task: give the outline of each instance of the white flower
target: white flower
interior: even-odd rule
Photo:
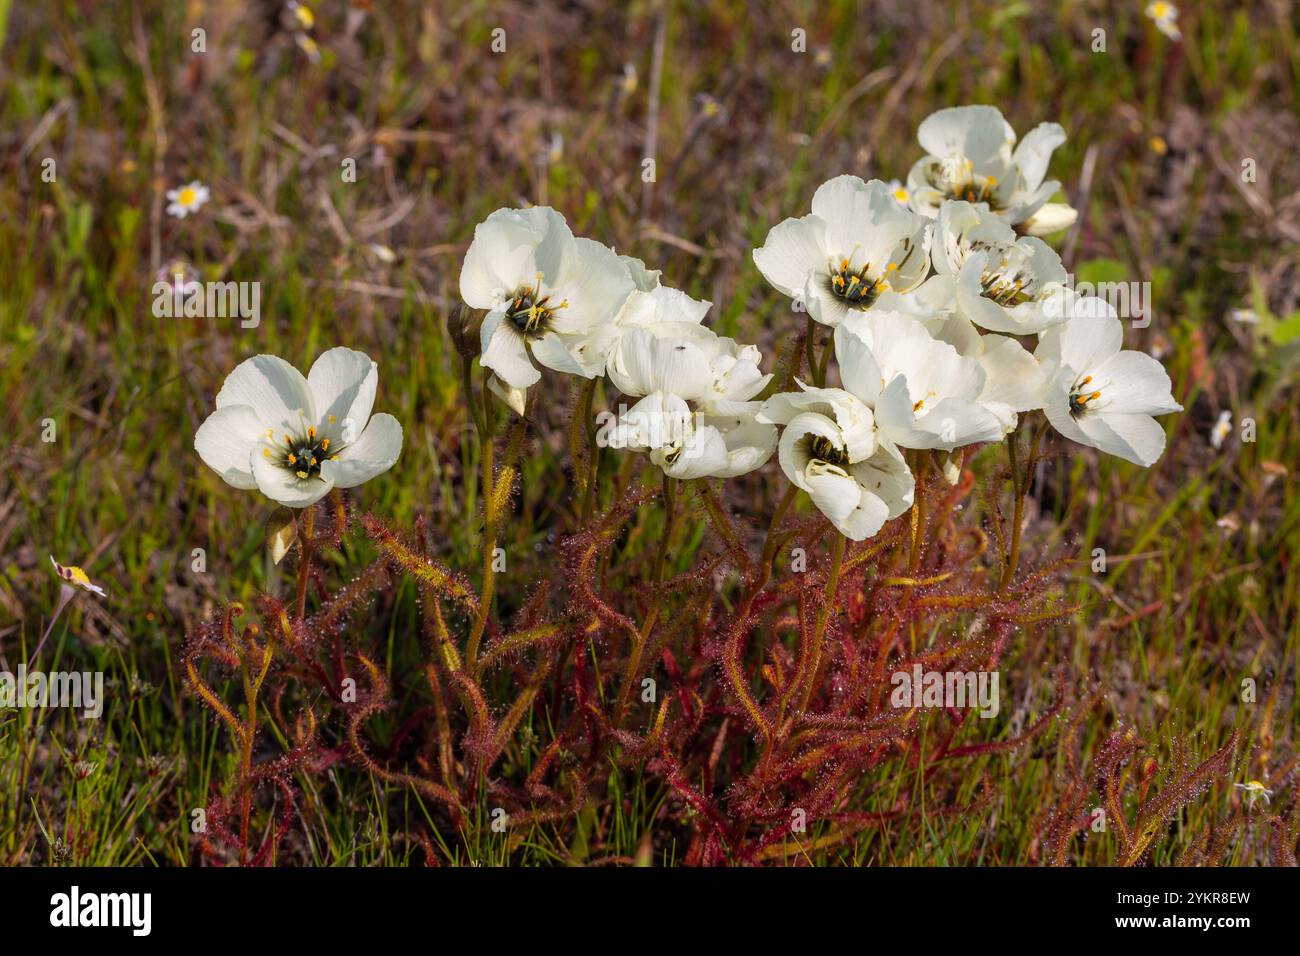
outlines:
[[[1216,450],[1221,448],[1225,440],[1231,432],[1232,426],[1231,411],[1225,408],[1220,414],[1210,432],[1210,443]]]
[[[216,397],[216,411],[206,419],[195,434],[195,447],[204,462],[235,488],[256,489],[284,506],[300,508],[313,504],[334,488],[352,488],[390,469],[400,455],[403,431],[395,418],[385,413],[370,416],[377,389],[377,365],[365,353],[345,348],[335,348],[322,353],[305,377],[287,362],[273,355],[260,355],[242,362],[228,377]]]
[[[961,355],[953,346],[935,339],[919,321],[900,313],[879,310],[843,323],[835,332],[835,351],[844,387],[874,410],[876,430],[887,443],[907,448],[948,450],[979,442],[1000,440],[1005,432],[1002,419],[982,403],[987,380],[986,370],[976,358]]]
[[[729,414],[737,411],[765,387],[772,376],[761,372],[762,354],[756,346],[739,344],[730,338],[718,336],[708,328],[688,322],[663,322],[650,325],[633,327],[619,335],[609,354],[607,369],[611,381],[626,395],[644,396],[657,391],[669,392],[696,403],[710,413]]]
[[[638,343],[637,349],[656,339],[681,339],[697,341],[716,337],[711,331],[702,327],[701,323],[711,306],[711,302],[696,300],[678,290],[659,285],[656,278],[653,287],[647,290],[637,289],[630,293],[613,322],[607,323],[592,333],[589,339],[591,350],[606,352],[606,370],[612,365],[611,379],[626,395],[643,396],[663,386],[628,379],[629,371],[625,371],[623,355],[631,353],[620,349],[621,339],[638,331],[646,333],[628,341],[627,349],[633,349],[632,342]],[[639,272],[633,268],[634,277]]]
[[[991,106],[965,106],[939,110],[923,121],[918,130],[918,141],[928,154],[914,165],[907,176],[912,209],[929,217],[936,216],[944,200],[956,199],[974,203],[987,203],[994,214],[1014,225],[1031,219],[1060,187],[1059,181],[1044,179],[1052,152],[1066,140],[1063,128],[1057,123],[1042,123],[1016,144],[1016,135],[999,110]],[[1057,209],[1051,218],[1058,223],[1065,211]]]
[[[1145,7],[1145,15],[1152,20],[1159,31],[1170,39],[1176,40],[1181,39],[1181,32],[1177,24],[1177,20],[1179,12],[1175,5],[1164,0],[1156,0]]]
[[[460,275],[460,295],[470,307],[489,310],[481,328],[481,362],[509,388],[526,389],[541,377],[529,356],[545,367],[594,379],[604,373],[609,336],[597,334],[614,319],[635,285],[626,264],[608,247],[586,238],[574,238],[562,215],[547,206],[519,210],[499,209],[477,226]]]
[[[930,228],[925,218],[908,211],[895,200],[886,184],[877,179],[865,184],[859,177],[845,175],[830,180],[818,188],[812,200],[812,214],[786,220],[771,229],[762,247],[753,251],[754,263],[771,285],[803,305],[814,320],[829,326],[836,326],[848,315],[873,308],[885,292],[907,293],[921,284],[928,271]]]
[[[976,400],[999,419],[1006,433],[1016,426],[1017,413],[1041,408],[1044,402],[1045,376],[1036,359],[1015,338],[993,334],[982,334],[976,326],[956,309],[955,277],[946,275],[935,275],[913,294],[893,298],[889,304],[922,324],[935,340],[952,346],[960,355],[976,360],[985,373],[985,383]],[[949,477],[957,473],[950,470]]]
[[[77,566],[63,566],[50,555],[50,560],[58,576],[63,580],[84,591],[94,593],[102,597],[107,596],[103,588],[93,583],[83,569]]]
[[[937,277],[925,285],[927,289],[943,277],[951,278],[955,308],[962,317],[985,329],[1019,335],[1035,333],[1066,320],[1067,274],[1059,256],[1039,238],[1027,237],[1018,240],[1010,226],[990,212],[985,204],[974,205],[963,201],[947,201],[939,208],[932,251]]]
[[[606,443],[611,447],[648,452],[651,461],[670,477],[686,480],[704,477],[734,477],[762,467],[776,449],[776,430],[771,424],[756,420],[759,402],[748,402],[727,414],[707,414],[691,410],[684,399],[671,393],[653,392],[628,410],[607,435]]]
[[[758,419],[784,425],[778,451],[781,468],[792,483],[808,493],[816,506],[842,534],[853,540],[862,540],[876,534],[887,520],[901,515],[911,506],[914,496],[914,480],[899,451],[887,441],[878,441],[872,429],[872,411],[850,394],[840,389],[806,389],[802,392],[776,395],[764,403]]]
[[[705,415],[697,412],[689,421],[681,440],[650,450],[650,459],[670,477],[687,480],[704,477],[731,478],[753,471],[767,462],[776,449],[777,433],[773,425],[758,422],[755,417],[759,402],[731,415]]]
[[[837,446],[842,448],[852,463],[869,459],[876,450],[877,440],[874,415],[871,408],[855,395],[843,389],[811,387],[796,379],[801,391],[774,395],[764,403],[759,414],[760,420],[783,426],[803,413],[812,413],[831,421],[838,435]]]
[[[643,397],[619,421],[607,440],[611,446],[650,452],[651,460],[672,478],[731,477],[761,467],[775,450],[776,432],[772,425],[755,421],[758,404],[749,400],[765,387],[771,376],[760,372],[761,354],[755,346],[742,346],[698,324],[709,306],[662,286],[652,294],[633,293],[655,308],[631,317],[609,353],[607,369],[611,382],[627,395]]]
[[[1091,297],[1077,299],[1069,322],[1044,332],[1035,353],[1047,377],[1044,411],[1051,424],[1065,437],[1147,467],[1158,459],[1165,445],[1165,432],[1152,416],[1183,410],[1172,397],[1170,378],[1158,361],[1143,353],[1121,349],[1123,327],[1113,308],[1103,300]]]
[[[166,212],[173,217],[183,219],[191,213],[197,212],[210,198],[210,190],[200,182],[196,180],[186,185],[167,191],[166,197],[170,204],[166,207]]]
[[[967,260],[975,253],[1002,246],[1014,244],[1017,238],[1014,229],[1003,219],[993,214],[986,204],[975,204],[962,200],[944,200],[936,215],[931,253],[936,273],[941,276],[958,276]]]

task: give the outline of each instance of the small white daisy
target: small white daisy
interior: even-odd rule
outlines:
[[[207,187],[200,182],[196,180],[178,188],[167,191],[166,197],[169,201],[166,211],[170,215],[176,218],[183,219],[192,213],[196,213],[210,198],[210,193]]]
[[[1153,21],[1158,30],[1170,39],[1177,40],[1181,38],[1181,32],[1177,24],[1177,20],[1179,12],[1175,5],[1164,0],[1158,0],[1147,5],[1145,9],[1146,16]]]

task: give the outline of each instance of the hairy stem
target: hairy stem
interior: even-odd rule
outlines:
[[[737,622],[724,650],[724,672],[734,693],[759,730],[767,739],[770,748],[772,728],[746,683],[742,664],[744,639],[748,629],[748,621],[755,598],[766,585],[771,573],[771,567],[778,541],[777,530],[794,501],[798,491],[797,486],[790,484],[775,511],[769,524],[759,565],[735,618]]]
[[[640,670],[645,649],[662,607],[662,594],[659,589],[663,579],[663,573],[669,540],[674,529],[676,514],[676,481],[665,474],[663,478],[663,495],[665,515],[664,526],[659,542],[652,571],[651,581],[656,590],[647,617],[636,635],[627,667],[622,680],[615,713],[614,726],[620,724],[630,698],[632,686]]]
[[[800,701],[800,710],[807,708],[818,682],[825,633],[828,625],[831,613],[835,605],[846,542],[845,535],[837,533],[832,546],[831,565],[823,594],[823,598],[816,620],[809,655],[809,664],[804,687]]]
[[[310,577],[310,570],[313,551],[313,539],[315,509],[313,505],[302,510],[298,535],[300,547],[300,556],[296,600],[296,618],[300,620],[304,617],[307,588]]]
[[[483,575],[479,598],[479,603],[465,651],[465,667],[471,673],[475,672],[480,644],[489,618],[495,583],[494,553],[496,543],[497,519],[495,504],[494,438],[495,412],[491,393],[485,383],[482,392],[482,421],[479,429],[481,485],[484,514],[484,529],[482,543]]]
[[[1007,439],[1008,455],[1012,476],[1015,499],[1009,551],[1003,571],[998,584],[998,591],[1005,591],[1013,580],[1019,565],[1025,505],[1033,473],[1037,463],[1039,447],[1048,423],[1045,418],[1034,432],[1023,474],[1019,467],[1018,432],[1013,432]]]
[[[917,457],[915,488],[915,497],[912,513],[912,533],[908,563],[909,575],[914,575],[920,564],[923,542],[927,526],[927,501],[925,483],[926,470],[929,459],[928,453],[922,451]]]

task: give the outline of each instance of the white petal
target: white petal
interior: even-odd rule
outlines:
[[[941,400],[923,416],[917,418],[915,426],[916,443],[909,445],[899,442],[906,447],[952,450],[970,444],[1000,440],[1005,432],[1003,420],[995,411],[980,404],[975,404],[954,398],[946,398]]]
[[[523,210],[499,209],[477,226],[461,270],[460,281],[460,297],[473,308],[493,309],[523,285],[530,285],[535,281],[537,248],[551,229],[568,230],[559,214],[545,207]],[[552,222],[558,216],[559,223]]]
[[[718,475],[727,469],[728,457],[726,444],[717,429],[710,427],[701,427],[691,430],[679,449],[660,448],[652,451],[650,457],[668,476],[685,480]]]
[[[661,270],[649,270],[641,259],[626,255],[619,255],[620,259],[628,270],[637,291],[648,292],[660,286]]]
[[[1052,152],[1066,141],[1065,130],[1057,123],[1045,122],[1039,124],[1022,139],[1013,154],[1013,160],[1019,168],[1023,181],[1024,188],[1028,191],[1032,191],[1042,184],[1049,164]]]
[[[561,333],[585,333],[614,320],[635,286],[628,268],[613,251],[603,244],[584,238],[573,239],[573,247],[554,277],[547,270],[547,291],[566,305],[554,309],[550,328]]]
[[[356,441],[342,450],[337,459],[328,459],[321,463],[321,477],[327,482],[341,488],[352,488],[390,469],[396,462],[401,452],[403,437],[401,426],[394,417],[386,413],[379,413],[371,419]]]
[[[1123,334],[1122,325],[1113,308],[1102,299],[1094,297],[1070,296],[1066,308],[1067,321],[1042,332],[1035,355],[1044,368],[1049,370],[1057,366],[1067,366],[1079,372],[1089,371],[1096,368],[1120,351]]]
[[[1103,451],[1147,468],[1161,456],[1165,445],[1165,434],[1161,425],[1150,416],[1139,414],[1116,414],[1103,412],[1082,415],[1078,420],[1079,427],[1090,439],[1087,443]]]
[[[501,381],[494,373],[488,380],[488,389],[504,401],[517,415],[521,416],[525,415],[527,390],[523,388],[512,388]]]
[[[840,532],[853,540],[862,540],[878,531],[886,517],[886,508],[879,499],[873,498],[869,501],[867,513],[859,513],[859,506],[863,504],[862,488],[853,477],[840,468],[822,463],[812,463],[804,476],[805,486],[814,504]]]
[[[485,318],[481,332],[481,364],[495,372],[500,379],[511,387],[526,388],[536,383],[540,378],[540,373],[529,359],[523,334],[499,311],[493,311]]]
[[[751,416],[731,419],[725,427],[720,424],[720,418],[710,416],[704,420],[713,427],[719,427],[725,440],[728,454],[728,463],[726,469],[718,473],[718,477],[735,477],[757,469],[766,463],[776,450],[778,438],[776,426],[759,422]],[[730,421],[736,422],[731,426]]]
[[[959,156],[971,159],[977,166],[997,159],[1004,151],[1009,155],[1010,140],[1015,138],[998,108],[985,105],[973,105],[942,109],[928,116],[918,127],[918,141],[928,154],[943,158]]]
[[[366,354],[356,350],[339,347],[323,352],[308,372],[308,382],[313,394],[318,418],[323,421],[332,415],[339,422],[351,420],[356,428],[361,429],[370,418],[377,387],[377,364]]]
[[[285,421],[297,421],[304,415],[308,421],[316,421],[313,396],[307,381],[297,369],[279,357],[268,355],[258,355],[243,362],[230,373],[216,397],[215,404],[218,409],[231,405],[246,405],[252,407],[264,424],[275,424]]]
[[[1019,412],[1041,408],[1045,398],[1046,378],[1036,358],[1013,338],[996,335],[984,336],[984,353],[977,359],[986,372],[985,385],[979,396],[980,401],[1003,403],[1013,410]]]
[[[1029,236],[1046,236],[1066,229],[1073,225],[1077,218],[1079,211],[1065,203],[1053,203],[1049,202],[1040,207],[1032,216],[1020,225]]]
[[[870,184],[853,175],[841,175],[824,182],[815,192],[812,202],[812,213],[825,223],[826,248],[832,255],[847,256],[859,244],[884,211],[897,204],[884,183],[874,179]]]
[[[754,250],[752,255],[757,268],[770,284],[784,294],[796,299],[803,297],[805,285],[811,272],[827,269],[826,224],[817,216],[806,216],[801,218],[788,218],[770,230],[762,247]]]
[[[1093,385],[1100,391],[1105,411],[1132,414],[1159,415],[1182,410],[1182,406],[1172,398],[1170,378],[1162,365],[1148,354],[1127,350],[1118,353],[1091,371],[1094,377]]]
[[[552,331],[532,339],[531,344],[532,357],[540,364],[559,372],[590,378],[598,377],[604,370],[603,357],[588,364],[578,351],[588,340],[581,336],[564,336]]]
[[[206,464],[220,475],[224,481],[236,488],[251,489],[256,487],[250,464],[250,458],[264,430],[261,420],[252,407],[244,405],[228,405],[213,412],[200,426],[195,435],[195,449]]]
[[[710,363],[704,352],[694,343],[678,339],[660,338],[648,329],[634,329],[620,337],[611,353],[607,371],[611,380],[624,394],[640,396],[660,391],[672,393],[689,401],[703,398],[711,383]]]
[[[851,317],[835,328],[834,339],[835,354],[844,388],[869,405],[874,404],[881,390],[883,373],[871,346],[874,326],[862,317]]]
[[[867,461],[853,465],[850,470],[864,490],[864,500],[868,497],[875,497],[884,504],[888,518],[898,517],[909,509],[914,501],[915,481],[900,452],[890,445],[882,444],[875,454]]]

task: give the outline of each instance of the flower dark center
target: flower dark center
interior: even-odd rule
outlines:
[[[1002,209],[1002,204],[998,199],[996,191],[998,180],[992,176],[977,176],[973,170],[973,163],[969,160],[951,160],[938,164],[929,177],[931,184],[948,198],[973,203],[987,203],[991,210],[996,211]]]
[[[319,476],[322,463],[326,460],[337,459],[340,448],[329,438],[320,436],[314,426],[309,426],[304,435],[283,434],[282,442],[267,448],[264,455],[295,475],[298,479],[303,480]],[[273,440],[274,430],[268,432],[268,438]],[[272,447],[280,449],[278,453],[272,451]]]
[[[1002,307],[1013,307],[1032,300],[1033,296],[1028,290],[1030,282],[1018,273],[1008,275],[1000,273],[985,273],[981,279],[982,295]]]
[[[1089,403],[1094,402],[1102,395],[1099,390],[1086,391],[1086,387],[1092,382],[1092,376],[1089,375],[1080,380],[1070,392],[1069,397],[1069,411],[1072,417],[1077,418],[1090,410]]]
[[[506,316],[519,332],[528,337],[538,337],[548,330],[555,311],[568,307],[568,301],[552,303],[550,295],[542,293],[541,284],[541,274],[532,287],[524,287],[515,292],[506,311]]]
[[[852,269],[849,259],[842,259],[837,269],[833,264],[830,270],[830,291],[839,298],[851,306],[862,309],[870,307],[884,290],[888,289],[888,281],[883,277],[874,280],[867,275],[871,265],[865,264],[858,270]]]
[[[846,451],[838,447],[828,438],[821,436],[809,436],[808,451],[810,458],[838,467],[844,468],[849,465],[848,455]]]

